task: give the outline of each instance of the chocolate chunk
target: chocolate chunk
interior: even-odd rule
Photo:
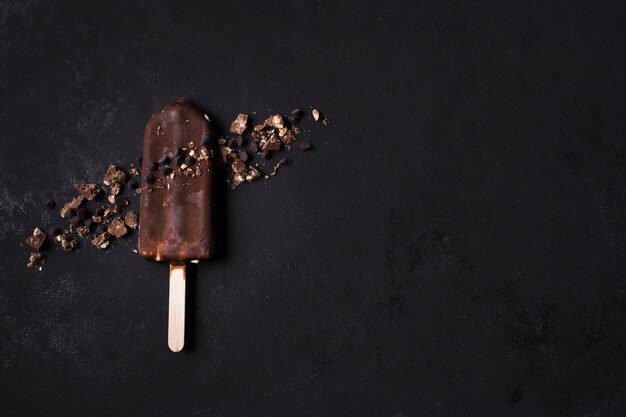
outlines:
[[[73,185],[76,190],[78,190],[81,196],[90,201],[97,197],[100,192],[101,192],[101,188],[98,184],[94,183],[89,183],[87,184],[75,184]]]
[[[165,165],[159,167],[159,171],[164,175],[169,175],[171,172],[171,168]]]
[[[107,232],[116,237],[116,238],[120,238],[121,237],[127,233],[127,229],[125,225],[123,220],[119,217],[116,217],[107,228]]]
[[[153,183],[155,179],[154,175],[149,173],[145,177],[145,182],[149,184],[151,184]]]
[[[170,157],[166,155],[163,155],[160,159],[159,157],[158,163],[161,165],[166,165],[170,163]]]
[[[258,142],[254,141],[250,144],[250,150],[255,153],[258,153],[259,149],[259,147]]]
[[[300,146],[301,151],[306,151],[311,149],[312,148],[312,144],[310,142],[306,141],[305,141],[301,143]]]
[[[73,239],[66,234],[61,234],[56,237],[55,240],[61,247],[64,251],[68,252],[72,251],[78,246],[78,242],[74,239]]]
[[[253,182],[258,178],[259,178],[261,174],[258,170],[253,167],[248,167],[248,171],[246,176],[245,178],[247,182]]]
[[[53,227],[48,230],[48,234],[51,239],[55,239],[54,238],[62,233],[61,229],[57,227]]]
[[[128,212],[124,218],[124,223],[129,227],[132,229],[136,229],[138,225],[138,215],[132,210]]]
[[[45,202],[45,206],[46,208],[51,210],[55,208],[56,206],[56,202],[54,201],[55,200],[49,199]]]
[[[156,161],[150,160],[152,161],[149,161],[147,166],[148,170],[152,172],[157,170],[159,166],[158,162]]]
[[[271,159],[272,155],[271,151],[269,151],[265,150],[261,152],[261,156],[264,160],[268,160]]]
[[[240,135],[243,134],[247,127],[248,115],[246,114],[239,114],[235,120],[231,123],[230,132]]]
[[[84,197],[80,196],[82,197],[77,197],[64,204],[63,208],[60,211],[61,216],[65,218],[67,218],[72,217],[67,215],[68,211],[78,209],[82,204],[84,200]],[[75,213],[71,215],[75,215]]]
[[[117,184],[113,184],[110,188],[110,194],[111,196],[115,196],[119,195],[122,189],[123,184],[121,183],[115,183]]]
[[[279,114],[275,114],[277,115],[272,115],[267,119],[265,120],[264,125],[266,126],[275,128],[280,129],[284,127],[284,123],[281,115]]]
[[[285,132],[285,134],[280,136],[282,142],[288,147],[295,142],[296,137],[295,136],[292,131],[293,130],[289,130]]]
[[[105,231],[100,234],[95,238],[91,241],[92,245],[93,245],[99,249],[104,249],[108,247],[110,243],[110,235],[109,233]]]
[[[137,181],[133,179],[134,180],[130,180],[128,184],[129,187],[134,190],[138,188],[139,185]]]
[[[46,235],[41,229],[38,228],[34,229],[33,234],[27,237],[25,241],[26,243],[34,249],[39,250],[42,246],[44,243],[46,239]]]
[[[246,162],[248,159],[248,153],[245,151],[241,151],[240,155],[239,156],[240,160]]]
[[[273,132],[265,144],[262,147],[263,150],[272,151],[279,151],[281,146],[281,142],[276,136]]]
[[[120,183],[124,181],[126,177],[125,173],[119,169],[115,164],[111,164],[108,169],[106,173],[103,181],[105,185],[111,185],[115,183]]]
[[[27,267],[37,269],[41,271],[45,263],[44,255],[38,252],[32,252],[29,256],[29,261],[28,259]]]

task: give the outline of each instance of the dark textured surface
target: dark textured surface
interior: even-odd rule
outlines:
[[[567,416],[624,416],[626,399],[626,270],[625,3],[528,2],[480,4],[460,1],[383,3],[310,1],[260,4],[225,2],[114,2],[2,1],[0,7],[0,410],[2,416]],[[261,183],[224,194],[220,258],[196,267],[190,282],[193,339],[185,352],[173,355],[166,346],[167,266],[147,264],[131,251],[133,239],[104,253],[85,247],[73,254],[53,253],[42,273],[25,269],[27,250],[19,245],[34,226],[50,223],[42,203],[52,195],[60,201],[71,194],[71,181],[100,179],[108,162],[128,163],[139,153],[145,121],[155,109],[182,94],[192,98],[225,127],[238,112],[288,111],[295,106],[319,106],[333,121],[330,127],[316,126],[306,136],[317,146],[309,155],[295,152],[292,165],[265,187]]]

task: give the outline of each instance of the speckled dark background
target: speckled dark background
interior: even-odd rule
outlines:
[[[625,2],[542,2],[318,2],[134,2],[2,1],[0,5],[0,416],[621,416],[626,414],[626,153]],[[102,253],[87,245],[71,255],[53,251],[43,272],[25,269],[28,249],[20,244],[34,226],[49,226],[56,218],[42,208],[46,198],[68,199],[73,181],[100,180],[108,162],[126,165],[139,154],[145,121],[155,109],[183,94],[195,100],[224,128],[238,112],[287,112],[297,106],[319,106],[331,119],[330,127],[314,126],[304,136],[317,146],[311,153],[292,152],[293,164],[265,186],[261,183],[220,194],[219,257],[190,271],[190,339],[184,353],[172,354],[166,346],[167,266],[145,263],[132,252],[134,236]]]

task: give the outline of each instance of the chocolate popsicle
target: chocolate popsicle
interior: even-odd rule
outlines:
[[[153,114],[145,127],[142,175],[141,212],[139,227],[139,253],[145,260],[170,263],[170,289],[169,302],[168,345],[173,352],[181,351],[184,343],[185,295],[185,263],[208,259],[213,251],[212,225],[214,208],[214,181],[215,161],[212,157],[214,150],[214,133],[208,116],[184,98],[180,98]]]

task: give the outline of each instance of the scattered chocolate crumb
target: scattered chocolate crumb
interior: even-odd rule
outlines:
[[[89,183],[87,184],[73,184],[74,188],[79,191],[80,195],[84,198],[90,201],[97,197],[100,192],[101,192],[101,188],[98,184],[94,183]]]
[[[56,207],[56,203],[53,199],[49,199],[45,202],[45,206],[46,208],[51,210],[55,208]]]
[[[107,232],[106,231],[100,234],[92,240],[91,241],[92,245],[93,245],[99,249],[104,249],[108,247],[110,243],[110,239],[109,241],[111,235]]]
[[[66,234],[59,234],[55,239],[55,240],[61,247],[64,251],[69,252],[73,251],[78,245],[77,241]]]
[[[62,217],[67,218],[68,216],[67,215],[68,211],[78,209],[82,204],[84,200],[84,197],[80,196],[75,198],[64,204],[63,208],[60,211],[61,218]]]
[[[119,169],[116,165],[110,164],[109,168],[108,168],[103,181],[104,184],[109,186],[115,183],[120,183],[124,181],[126,177],[125,173]]]
[[[136,229],[138,225],[138,215],[132,210],[128,212],[124,218],[124,223],[129,227],[132,229]]]
[[[119,195],[122,189],[122,183],[116,183],[112,185],[110,189],[110,194],[113,196],[115,196]]]
[[[125,225],[123,220],[119,217],[116,217],[107,228],[107,232],[116,237],[116,238],[120,238],[121,237],[127,233],[127,229]]]
[[[37,269],[41,271],[45,263],[45,259],[44,255],[38,252],[32,252],[29,256],[29,261],[28,259],[27,267]]]
[[[245,131],[247,127],[248,115],[246,114],[239,114],[235,120],[232,123],[230,128],[230,132],[235,134],[242,135]]]
[[[281,146],[281,143],[274,133],[272,133],[262,148],[263,150],[272,151],[279,151]]]
[[[37,228],[35,228],[32,234],[26,238],[25,242],[34,249],[39,250],[42,246],[44,243],[46,239],[46,235],[41,229]]]
[[[301,151],[307,151],[311,149],[312,148],[312,144],[310,142],[306,141],[305,141],[301,143],[300,146]]]
[[[90,233],[90,229],[89,227],[85,225],[80,225],[82,226],[75,227],[74,226],[72,231],[72,226],[70,227],[70,231],[71,231],[79,235],[79,236],[84,237]]]

